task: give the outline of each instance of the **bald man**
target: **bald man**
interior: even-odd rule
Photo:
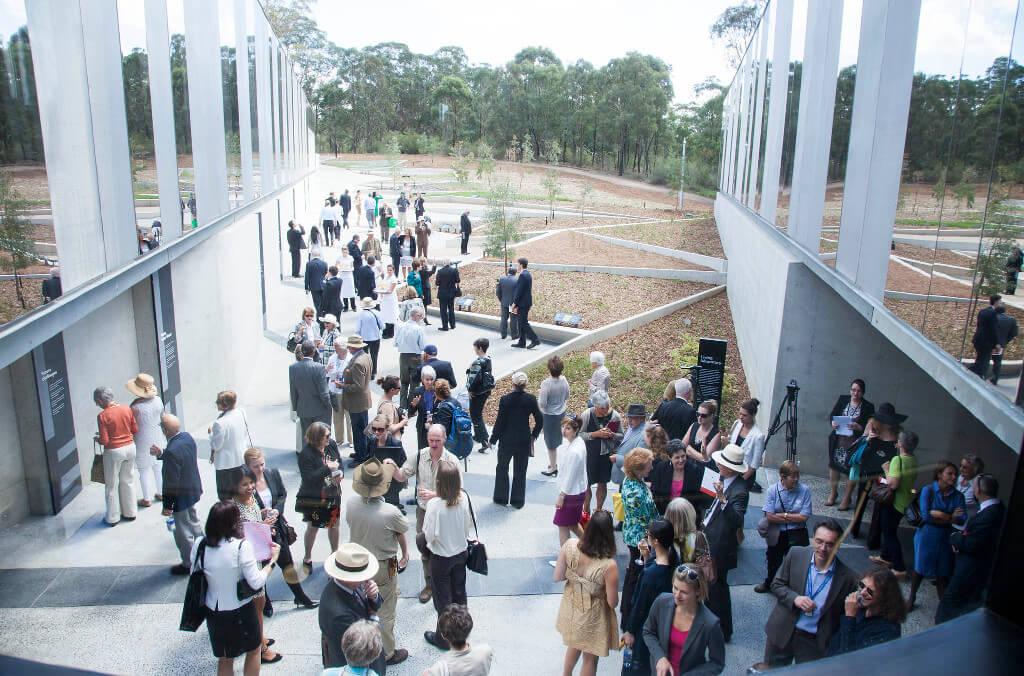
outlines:
[[[204,534],[195,507],[203,492],[198,467],[196,442],[191,435],[180,430],[181,424],[176,416],[166,413],[161,416],[161,429],[168,442],[163,450],[154,443],[149,452],[163,463],[162,468],[163,490],[163,515],[174,517],[174,537],[181,559],[181,563],[171,566],[171,575],[187,575],[190,571],[191,554],[195,540]]]

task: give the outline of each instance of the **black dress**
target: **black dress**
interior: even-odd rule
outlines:
[[[298,460],[301,482],[296,498],[296,511],[303,514],[303,521],[311,523],[318,528],[324,528],[337,522],[340,509],[340,488],[331,481],[331,471],[326,464],[327,459],[341,463],[340,453],[336,442],[332,438],[326,448],[323,456],[315,449],[307,443],[300,452]]]

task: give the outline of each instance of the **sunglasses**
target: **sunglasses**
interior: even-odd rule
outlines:
[[[696,417],[699,418],[704,418],[709,417],[710,414],[697,412]]]
[[[372,430],[374,432],[382,432],[386,431],[386,428],[377,427],[373,427]]]
[[[698,571],[686,564],[677,566],[675,573],[683,575],[687,578],[686,579],[692,582],[697,582],[700,578]]]
[[[304,318],[312,318],[315,316],[311,314],[306,314],[308,315],[304,315]]]
[[[858,591],[869,596],[873,596],[874,590],[863,583],[861,580],[858,584]]]

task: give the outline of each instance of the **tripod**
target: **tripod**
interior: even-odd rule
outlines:
[[[798,430],[797,425],[798,421],[797,406],[799,387],[796,380],[791,380],[787,387],[787,393],[766,435],[765,444],[766,448],[771,438],[783,427],[785,427],[786,452],[787,460],[797,461],[797,450],[796,446]],[[785,420],[782,416],[785,411]]]

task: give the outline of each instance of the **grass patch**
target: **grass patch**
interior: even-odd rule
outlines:
[[[907,225],[917,227],[934,227],[968,229],[979,228],[983,225],[981,221],[975,220],[944,221],[925,219],[916,219],[900,218],[896,220],[897,225]]]

